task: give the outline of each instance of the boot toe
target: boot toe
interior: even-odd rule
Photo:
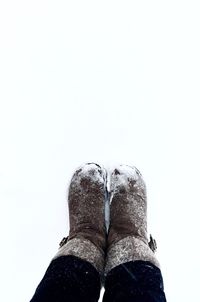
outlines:
[[[104,168],[99,165],[95,163],[86,163],[79,167],[75,172],[72,178],[73,179],[79,179],[80,183],[81,182],[87,179],[88,180],[90,180],[94,182],[103,183],[106,181],[106,172]]]
[[[118,165],[114,170],[111,175],[111,191],[116,191],[114,190],[118,189],[118,191],[123,193],[125,191],[135,188],[135,191],[138,187],[139,188],[145,191],[145,183],[143,179],[142,175],[139,170],[135,167],[134,166],[122,165]]]

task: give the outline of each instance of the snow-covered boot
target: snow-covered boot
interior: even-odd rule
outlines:
[[[110,225],[108,234],[107,251],[107,256],[105,270],[105,275],[107,275],[110,270],[119,265],[131,261],[137,261],[137,260],[150,262],[154,265],[159,268],[159,264],[154,253],[148,244],[147,231],[147,206],[146,187],[140,172],[135,167],[131,167],[124,165],[115,168],[110,177],[110,188],[111,192],[110,201]]]
[[[89,262],[95,267],[100,274],[102,274],[104,266],[106,241],[105,212],[106,182],[106,171],[98,165],[93,163],[89,164],[86,164],[76,170],[73,176],[69,187],[68,198],[69,217],[70,227],[69,236],[61,241],[60,248],[55,258],[66,255],[73,255]]]

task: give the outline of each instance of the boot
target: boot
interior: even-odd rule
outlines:
[[[86,164],[76,170],[73,176],[69,187],[68,198],[69,217],[70,227],[69,236],[63,239],[60,245],[60,248],[55,258],[66,255],[72,255],[78,257],[91,263],[101,275],[103,272],[105,256],[106,238],[105,213],[106,182],[106,171],[98,165],[93,163],[91,164]]]
[[[107,250],[107,256],[105,270],[105,275],[107,275],[110,270],[119,265],[125,263],[138,260],[151,262],[154,265],[159,268],[159,263],[156,258],[154,253],[149,246],[147,235],[147,206],[146,187],[141,174],[136,168],[123,165],[121,165],[112,172],[110,182],[110,223],[108,235]]]

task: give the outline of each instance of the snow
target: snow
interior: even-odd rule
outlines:
[[[74,177],[74,181],[75,183],[79,183],[82,176],[83,175],[90,177],[94,182],[107,183],[105,182],[106,176],[106,170],[102,167],[97,164],[93,163],[83,163],[82,165],[77,168],[76,167],[76,171],[78,171],[78,175],[75,174],[73,177]]]
[[[110,221],[110,201],[109,194],[111,193],[107,192],[106,191],[105,204],[105,221],[106,229],[108,232]]]
[[[115,166],[109,174],[108,173],[110,192],[111,196],[110,199],[110,203],[112,203],[113,194],[119,190],[121,186],[125,185],[124,186],[126,187],[129,180],[130,179],[132,179],[136,181],[135,186],[142,188],[146,191],[145,187],[145,183],[142,177],[142,175],[140,171],[135,167],[134,166],[122,165],[123,164],[118,165],[116,164]],[[114,171],[117,171],[117,174],[115,174],[116,172]]]
[[[29,301],[39,281],[42,277],[50,261],[57,251],[60,240],[68,234],[68,219],[66,195],[68,184],[75,169],[84,162],[96,162],[108,168],[120,164],[134,165],[141,171],[147,185],[148,205],[148,228],[158,243],[157,255],[161,264],[168,301],[200,301],[199,286],[200,255],[199,233],[199,183],[200,155],[199,132],[200,127],[199,112],[200,92],[199,88],[200,52],[199,31],[200,25],[199,10],[200,6],[199,1],[128,1],[48,1],[44,0],[26,1],[1,1],[0,18],[0,200],[1,260],[1,284],[0,301]]]

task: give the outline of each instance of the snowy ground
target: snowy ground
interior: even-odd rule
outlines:
[[[94,161],[109,167],[117,163],[133,164],[140,169],[147,183],[149,207],[149,230],[158,241],[158,257],[161,262],[168,302],[200,301],[198,286],[200,265],[199,222],[199,177],[200,163],[199,126],[200,74],[199,1],[86,1],[49,1],[45,0],[27,1],[3,0],[0,5],[0,177],[1,283],[0,301],[29,301],[49,262],[56,252],[61,238],[67,234],[68,228],[66,200],[67,186],[74,169],[82,163]]]

